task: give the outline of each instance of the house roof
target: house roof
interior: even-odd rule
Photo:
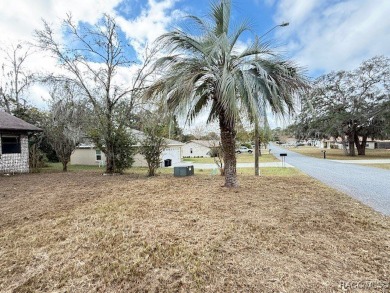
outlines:
[[[213,147],[218,147],[220,142],[218,141],[220,140],[193,140],[189,141],[200,145],[206,147],[210,148]]]
[[[5,112],[1,111],[0,112],[0,130],[27,131],[41,131],[43,130],[35,126]]]
[[[145,133],[141,131],[133,129],[130,130],[130,131],[135,137],[139,142],[146,138]],[[173,146],[175,145],[180,146],[184,145],[184,143],[174,140],[165,138],[165,141],[168,146]],[[140,143],[138,142],[137,145],[140,145]]]

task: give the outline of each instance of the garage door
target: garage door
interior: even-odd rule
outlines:
[[[180,149],[172,148],[168,148],[164,150],[162,154],[162,164],[164,167],[164,161],[169,159],[170,161],[171,159],[172,165],[182,162],[181,161],[180,154]]]

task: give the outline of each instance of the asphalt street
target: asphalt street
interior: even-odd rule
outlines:
[[[325,159],[320,159],[308,157],[280,147],[274,144],[270,146],[271,151],[276,157],[280,158],[280,153],[286,153],[287,155],[285,162],[297,168],[308,175],[317,179],[329,186],[345,193],[378,211],[390,217],[390,171],[388,170],[363,166],[352,164],[347,164]]]

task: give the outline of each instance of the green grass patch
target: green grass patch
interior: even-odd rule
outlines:
[[[243,154],[236,154],[237,162],[238,163],[254,163],[255,159],[254,155],[252,154],[247,154],[241,153]],[[206,157],[202,157],[204,158],[184,158],[183,160],[184,162],[203,163],[207,164],[214,163],[214,158]],[[272,155],[267,153],[268,154],[263,154],[259,157],[259,161],[260,163],[271,162],[278,162],[279,160]]]
[[[265,168],[260,168],[260,176],[293,176],[299,175],[303,174],[295,168],[269,167]],[[105,169],[101,167],[96,166],[80,165],[68,165],[68,172],[77,172],[90,171],[100,173],[104,173]],[[62,172],[62,163],[48,163],[47,167],[41,169],[41,173],[55,173]],[[124,174],[134,175],[139,176],[147,176],[148,168],[144,167],[135,167],[125,170]],[[219,176],[219,171],[217,167],[213,169],[207,169],[197,168],[196,167],[194,171],[195,175],[204,175]],[[237,168],[237,175],[254,175],[254,168]],[[158,168],[156,174],[159,175],[173,175],[173,168]]]
[[[265,168],[260,168],[260,176],[300,176],[304,174],[298,170],[295,168],[275,167],[269,167]],[[254,172],[255,172],[254,168],[238,168],[237,170],[237,174],[240,175],[250,176],[253,175],[254,177]]]
[[[290,149],[292,151],[305,155],[317,158],[323,158],[323,153],[322,151],[326,150],[326,158],[334,160],[354,160],[385,159],[390,159],[390,150],[380,149],[366,149],[366,156],[359,156],[357,155],[353,157],[344,154],[344,150],[340,149],[322,149],[315,147],[298,147]]]
[[[103,167],[86,165],[72,165],[68,164],[67,169],[68,167],[68,172],[88,171],[104,172],[105,168]],[[48,172],[50,173],[55,172],[62,172],[62,163],[47,163],[46,167],[40,169],[41,172]]]

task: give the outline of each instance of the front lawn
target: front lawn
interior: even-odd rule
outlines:
[[[238,163],[254,163],[255,159],[254,154],[242,153],[240,154],[236,154],[237,162]],[[214,163],[214,158],[206,157],[202,157],[204,158],[184,158],[183,161],[188,162],[199,163],[203,163],[207,164]],[[268,150],[267,153],[262,154],[259,158],[259,162],[261,163],[270,162],[278,162],[280,161],[271,154],[268,154]]]
[[[304,146],[299,146],[301,147],[291,148],[290,150],[298,153],[317,158],[323,158],[323,153],[322,151],[326,150],[326,158],[334,160],[354,160],[385,159],[390,159],[390,150],[382,149],[366,149],[366,156],[360,156],[356,155],[353,157],[345,155],[343,149],[321,149],[316,147]],[[357,154],[357,150],[356,153]]]
[[[86,170],[66,173],[46,173],[0,177],[0,292],[323,292],[340,291],[341,281],[388,281],[390,266],[389,252],[390,220],[347,196],[335,191],[300,173],[283,176],[239,176],[241,188],[229,189],[222,187],[223,178],[219,176],[200,175],[178,179],[170,175],[162,175],[156,178],[149,178],[139,174],[108,176]]]
[[[385,164],[360,164],[358,165],[362,165],[364,166],[378,168],[383,169],[390,170],[390,164],[389,164],[383,163]]]

